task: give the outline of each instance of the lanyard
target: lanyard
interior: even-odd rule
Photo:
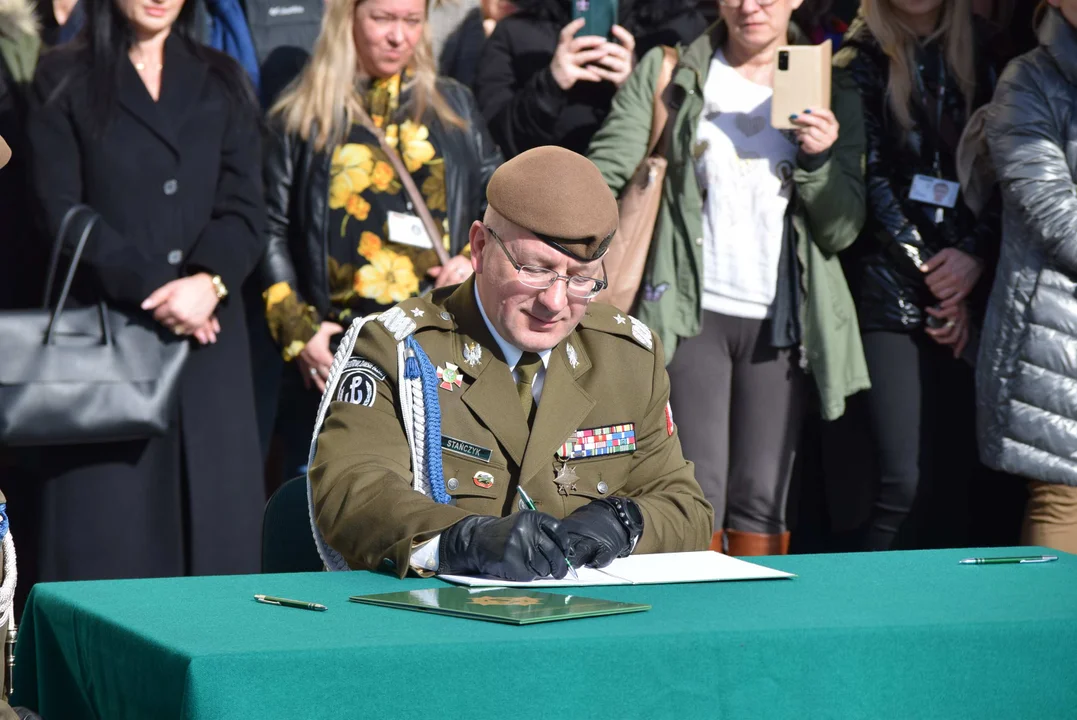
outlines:
[[[945,58],[940,56],[938,60],[939,64],[938,76],[938,88],[936,102],[936,123],[934,129],[936,135],[933,167],[936,177],[941,178],[941,161],[939,147],[941,140],[941,125],[944,109],[946,90],[946,75]],[[922,71],[918,69],[916,76],[917,84],[925,109],[928,104],[928,100],[926,86],[922,76]]]

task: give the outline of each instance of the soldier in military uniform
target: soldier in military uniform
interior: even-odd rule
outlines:
[[[409,571],[492,575],[514,581],[567,574],[566,562],[600,567],[629,554],[707,549],[713,514],[683,454],[668,404],[669,386],[661,344],[644,324],[606,304],[589,302],[606,285],[601,259],[618,227],[617,202],[594,166],[581,155],[547,146],[523,154],[500,167],[488,186],[488,213],[470,229],[474,276],[463,284],[404,302],[360,327],[350,357],[337,359],[309,475],[314,519],[327,544],[353,569],[380,569],[404,576]],[[436,404],[430,391],[421,421],[404,407],[402,385],[423,364],[436,373]],[[431,437],[431,422],[441,433],[435,453],[413,453],[412,442]],[[420,485],[413,470],[419,462],[424,483]]]

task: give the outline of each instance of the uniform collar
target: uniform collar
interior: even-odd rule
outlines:
[[[515,368],[524,352],[502,338],[489,319],[485,311],[475,283],[474,296],[479,312],[491,335],[501,351],[506,363],[512,372]],[[544,368],[548,368],[550,357],[552,353],[551,348],[538,353],[543,363]]]

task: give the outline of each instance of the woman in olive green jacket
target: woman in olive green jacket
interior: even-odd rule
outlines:
[[[668,352],[671,380],[682,374],[682,392],[672,395],[672,409],[679,422],[686,457],[697,464],[697,477],[716,511],[713,548],[743,555],[786,552],[789,537],[784,525],[784,507],[804,402],[797,384],[812,376],[823,418],[831,421],[843,415],[846,397],[870,387],[855,310],[837,255],[857,238],[866,213],[863,171],[864,135],[860,98],[842,69],[834,69],[831,109],[841,130],[835,142],[816,156],[796,151],[796,138],[786,135],[793,149],[779,147],[782,135],[769,126],[770,89],[734,75],[734,50],[750,46],[761,16],[779,33],[762,52],[774,53],[776,41],[807,42],[787,20],[797,0],[781,0],[766,7],[730,7],[733,1],[719,5],[724,19],[680,52],[669,95],[672,129],[661,207],[637,304],[637,315],[659,334]],[[591,144],[589,154],[615,193],[620,194],[645,156],[651,129],[654,92],[662,64],[661,48],[647,54],[614,100],[611,113]],[[774,196],[784,195],[784,223],[779,228],[773,208],[760,210],[760,223],[716,217],[715,193],[742,195],[746,183],[759,182],[758,172],[745,168],[743,179],[726,159],[724,175],[706,167],[707,153],[728,142],[744,164],[761,157],[752,143],[791,159],[764,165],[762,181],[774,181]],[[711,311],[715,304],[740,302],[714,295],[714,287],[741,285],[740,268],[770,263],[770,273],[746,273],[745,284],[757,286],[757,301],[733,319]],[[749,247],[747,266],[735,241],[767,233],[756,226],[771,224],[768,250]],[[766,184],[750,199],[770,202]],[[747,105],[731,115],[739,94]],[[717,332],[721,337],[703,345],[701,339]],[[769,361],[769,378],[757,371]],[[741,15],[764,13],[744,23]],[[732,208],[728,215],[746,215],[741,208]],[[729,132],[717,137],[712,124]],[[782,397],[774,396],[774,386],[782,386]],[[724,83],[708,88],[708,79]]]

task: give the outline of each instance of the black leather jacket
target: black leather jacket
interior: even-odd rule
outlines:
[[[303,301],[315,307],[322,318],[330,308],[327,253],[328,187],[332,147],[320,153],[298,136],[285,134],[278,123],[272,123],[265,150],[264,173],[268,220],[267,225],[268,247],[260,268],[263,289],[282,281],[290,283]],[[481,218],[486,206],[485,192],[488,181],[502,161],[502,155],[490,137],[470,91],[451,79],[438,78],[438,90],[455,112],[468,122],[467,130],[444,126],[430,110],[424,121],[445,157],[446,196],[451,242],[450,255],[457,255],[467,245],[469,229],[473,221]],[[409,94],[405,91],[401,97],[401,113],[408,113]]]
[[[920,327],[926,315],[922,308],[938,303],[927,287],[919,266],[940,250],[951,246],[985,260],[985,272],[980,281],[985,296],[999,245],[1000,203],[992,200],[977,218],[959,197],[954,209],[946,211],[942,224],[935,224],[935,206],[907,199],[914,174],[935,175],[935,156],[937,151],[942,178],[957,181],[955,157],[957,141],[967,120],[966,103],[953,73],[943,72],[945,90],[939,129],[937,97],[943,48],[936,42],[918,49],[916,60],[923,84],[913,81],[913,129],[906,133],[890,112],[887,97],[889,60],[861,20],[852,29],[835,63],[848,66],[863,98],[867,147],[866,183],[868,194],[868,218],[860,238],[843,256],[844,269],[856,302],[861,330],[911,331]],[[972,110],[990,101],[997,76],[980,40],[977,44],[977,78]],[[987,34],[977,27],[978,41]]]

